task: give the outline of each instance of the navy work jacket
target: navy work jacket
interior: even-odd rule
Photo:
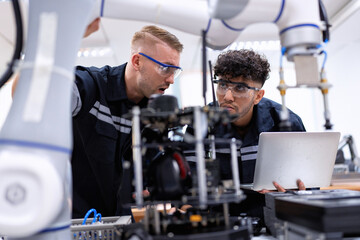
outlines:
[[[131,177],[128,172],[124,175],[122,164],[124,160],[131,160],[131,119],[126,119],[121,116],[129,112],[135,104],[129,100],[126,93],[125,78],[125,70],[126,64],[123,65],[115,67],[105,66],[101,68],[89,67],[91,68],[79,67],[76,68],[76,78],[75,82],[81,99],[81,109],[73,119],[74,147],[72,158],[73,192],[73,218],[82,218],[90,208],[94,208],[104,216],[108,216],[127,215],[131,214],[130,208],[123,208],[125,195],[131,195]],[[141,107],[146,107],[148,99],[144,98],[138,105]]]

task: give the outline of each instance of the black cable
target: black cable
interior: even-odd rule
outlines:
[[[331,24],[329,24],[329,19],[327,14],[326,9],[322,1],[323,0],[319,0],[320,18],[323,21],[325,21],[326,28],[323,32],[323,40],[324,42],[328,42],[330,39],[330,32],[329,30],[331,26]]]
[[[206,100],[207,83],[206,78],[206,69],[207,71],[206,64],[206,59],[207,61],[206,52],[206,31],[204,30],[202,30],[202,61],[203,79],[203,93],[204,103],[205,107],[207,105]]]
[[[212,91],[213,103],[215,107],[218,107],[218,104],[216,100],[215,93],[214,85],[213,81],[212,66],[210,59],[208,62],[209,64],[210,77],[211,81]]]
[[[18,0],[12,0],[15,18],[16,26],[16,40],[15,47],[12,59],[8,66],[7,70],[3,74],[0,79],[0,88],[8,81],[13,74],[13,69],[16,62],[21,57],[21,53],[23,44],[23,28],[22,21],[21,12]]]

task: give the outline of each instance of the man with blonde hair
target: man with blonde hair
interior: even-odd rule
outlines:
[[[73,113],[74,145],[72,160],[73,186],[73,218],[82,218],[90,208],[94,208],[104,216],[110,216],[130,214],[130,208],[124,210],[122,205],[124,189],[128,192],[131,177],[124,173],[123,165],[124,161],[131,161],[131,121],[122,117],[136,105],[142,108],[147,106],[148,98],[153,94],[163,94],[180,74],[182,70],[179,66],[180,55],[184,47],[175,36],[167,31],[156,26],[146,26],[134,34],[131,44],[131,56],[127,63],[115,67],[105,66],[101,68],[90,67],[90,68],[80,66],[76,68],[76,78],[74,88],[72,109]]]

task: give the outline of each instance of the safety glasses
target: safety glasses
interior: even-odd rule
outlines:
[[[220,95],[225,95],[228,90],[231,90],[233,96],[236,97],[243,97],[248,96],[248,92],[251,90],[255,90],[256,91],[260,90],[260,88],[252,87],[249,86],[244,83],[238,82],[234,82],[227,80],[219,79],[213,80],[213,82],[217,84],[218,84],[217,89],[217,93]]]
[[[141,52],[139,52],[139,54],[154,62],[158,64],[158,66],[157,70],[159,74],[165,77],[167,77],[173,75],[175,79],[179,77],[182,71],[182,68],[178,66],[171,65],[163,63]]]

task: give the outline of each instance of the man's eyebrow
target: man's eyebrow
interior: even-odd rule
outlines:
[[[249,85],[245,83],[240,82],[238,83],[232,83],[234,84],[242,86],[249,86]]]
[[[245,86],[250,86],[248,84],[241,82],[235,82],[228,80],[221,80],[224,82],[236,85]]]

